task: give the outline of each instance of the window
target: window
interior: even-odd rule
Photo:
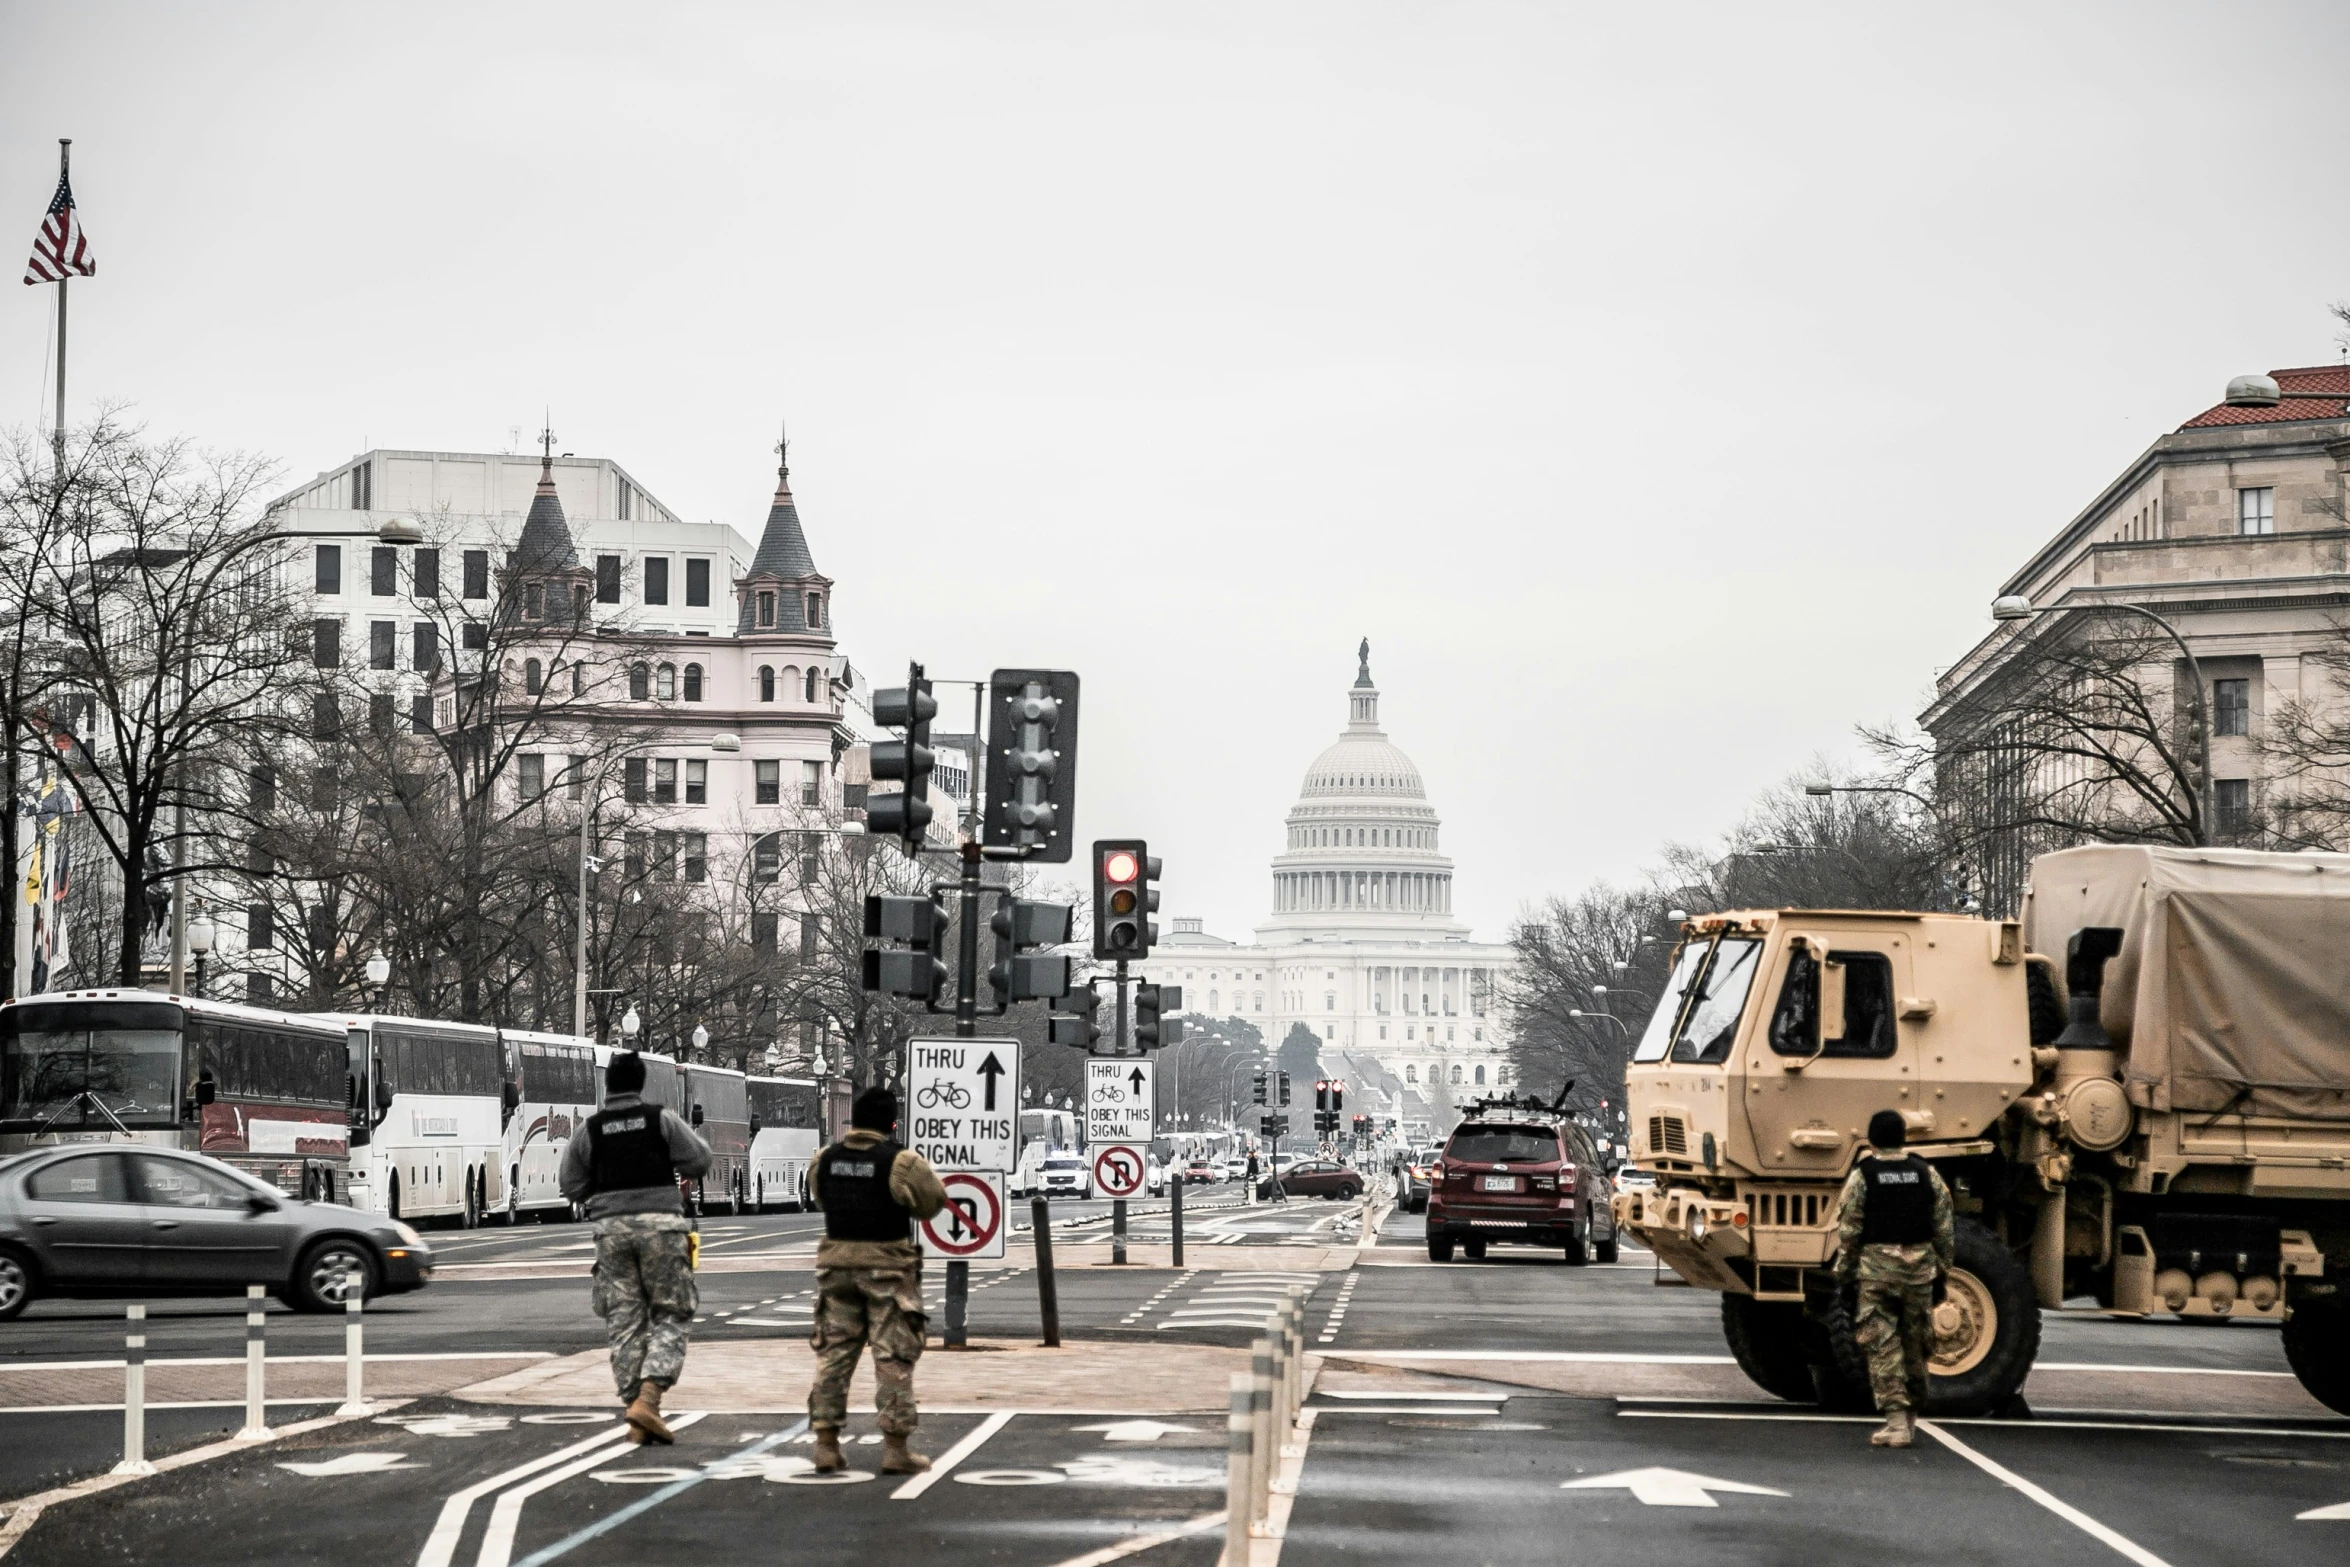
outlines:
[[[678,797],[678,761],[673,758],[661,758],[654,761],[652,801],[659,804],[676,804]]]
[[[339,793],[339,778],[332,767],[313,768],[310,777],[310,806],[313,811],[330,814],[336,809]]]
[[[341,578],[341,547],[336,545],[321,544],[316,547],[314,562],[314,590],[320,594],[339,594]]]
[[[643,581],[643,602],[649,605],[667,605],[669,601],[669,560],[664,557],[647,557],[642,561]]]
[[[341,666],[340,639],[341,621],[337,619],[316,619],[311,624],[311,652],[314,668],[329,669]]]
[[[754,840],[753,850],[752,881],[756,884],[775,884],[780,878],[781,839],[779,834],[769,833]]]
[[[567,797],[576,802],[584,799],[587,765],[586,756],[574,754],[567,757],[564,778]]]
[[[683,834],[683,877],[687,883],[701,883],[707,881],[707,835],[699,833]]]
[[[2214,779],[2214,810],[2216,827],[2222,834],[2241,834],[2249,827],[2251,810],[2248,779]]]
[[[275,977],[266,973],[256,973],[246,977],[246,1004],[257,1006],[268,1006],[275,1001]]]
[[[544,684],[543,665],[539,659],[532,658],[525,661],[524,670],[524,686],[526,695],[536,696],[541,694]]]
[[[631,664],[629,674],[629,699],[639,701],[649,700],[650,695],[650,667],[645,662]]]
[[[429,691],[419,691],[412,696],[411,713],[411,730],[417,734],[431,734],[434,728],[433,719],[433,697]]]
[[[29,1196],[40,1202],[105,1203],[129,1203],[123,1169],[123,1156],[109,1153],[86,1155],[58,1161],[37,1170],[28,1182]]]
[[[585,661],[575,659],[570,666],[570,678],[571,694],[575,696],[585,696],[586,690]]]
[[[534,582],[525,585],[523,593],[523,616],[529,620],[540,620],[543,616],[543,597],[541,584]]]
[[[651,835],[650,877],[655,880],[669,880],[673,877],[677,854],[677,833],[658,830]]]
[[[462,557],[462,597],[470,599],[487,599],[489,592],[489,553],[485,550],[465,550]]]
[[[396,668],[397,623],[390,621],[371,621],[370,626],[370,669],[391,670]]]
[[[518,773],[520,798],[526,802],[539,800],[545,792],[544,757],[538,754],[524,754],[518,758],[519,769]]]
[[[272,950],[275,945],[275,924],[272,906],[266,903],[254,903],[246,907],[246,947],[252,951]]]
[[[340,735],[341,717],[338,700],[332,692],[319,692],[313,696],[313,737],[324,740],[335,739]]]
[[[820,671],[814,666],[807,671],[805,686],[805,699],[810,705],[819,702],[820,684]]]
[[[823,626],[822,613],[822,600],[819,594],[809,593],[806,600],[807,606],[806,620],[809,629],[819,629]]]
[[[644,803],[647,798],[647,759],[640,757],[631,757],[624,760],[624,799],[627,803],[638,804]]]
[[[810,913],[801,916],[799,922],[799,956],[803,963],[812,964],[818,960],[821,935],[820,921],[817,915]]]
[[[686,563],[686,602],[689,607],[707,607],[710,603],[710,561],[706,559],[688,559]]]
[[[698,702],[703,700],[703,668],[697,663],[689,663],[684,667],[683,678],[683,700],[690,702]]]
[[[396,721],[396,703],[393,693],[370,693],[369,700],[369,728],[372,735],[379,738],[388,738],[394,733]]]
[[[802,762],[800,804],[811,807],[820,805],[822,801],[823,777],[823,765],[820,761],[808,760]]]
[[[780,804],[780,762],[772,760],[755,761],[755,803],[769,805]]]
[[[684,799],[687,804],[707,804],[707,776],[708,764],[705,760],[693,759],[686,761],[684,771]]]
[[[437,599],[440,591],[439,578],[439,550],[435,548],[420,548],[415,551],[413,567],[414,596],[420,599]]]
[[[773,952],[777,944],[779,925],[778,914],[771,912],[753,912],[750,923],[750,944],[756,951]]]
[[[461,628],[461,642],[464,649],[478,651],[486,651],[488,644],[488,629],[486,623],[477,621],[466,621]]]
[[[274,809],[277,793],[275,769],[266,765],[255,765],[248,770],[248,801],[255,814],[265,814]]]
[[[333,909],[325,905],[314,905],[306,911],[305,923],[308,947],[314,952],[331,953],[335,945],[335,923]]]
[[[1479,1065],[1474,1068],[1474,1085],[1483,1086],[1486,1082],[1486,1066]]]
[[[416,671],[428,673],[433,671],[438,661],[437,626],[429,623],[418,623],[412,627],[411,667]]]
[[[775,673],[772,666],[759,666],[757,674],[758,699],[762,702],[772,702],[776,700],[776,690]]]
[[[379,546],[372,549],[370,567],[370,593],[375,596],[394,596],[397,592],[397,573],[398,553],[395,547]]]
[[[625,880],[633,882],[642,880],[645,874],[644,837],[641,833],[631,832],[625,834],[623,840],[623,867]]]
[[[807,833],[800,838],[799,877],[802,887],[814,887],[820,879],[820,859],[822,844],[822,835],[817,833]]]
[[[1335,1010],[1335,1002],[1336,998],[1334,993],[1326,994],[1325,1001],[1325,1008],[1326,1012]]]
[[[657,666],[655,692],[657,699],[664,701],[674,700],[677,693],[677,671],[674,665],[665,662]]]
[[[598,555],[595,565],[595,601],[604,604],[617,604],[621,602],[621,581],[622,559],[617,555]]]
[[[2215,732],[2219,735],[2249,735],[2249,678],[2214,680],[2213,684],[2215,713]]]
[[[2274,533],[2273,487],[2259,487],[2238,489],[2238,534],[2245,536],[2269,535]]]
[[[756,607],[756,623],[759,628],[773,628],[775,624],[776,606],[776,596],[774,592],[762,590],[755,595]]]
[[[1890,960],[1880,954],[1830,951],[1827,960],[1843,969],[1845,996],[1841,1026],[1835,1035],[1818,1040],[1819,962],[1809,951],[1792,954],[1781,994],[1767,1033],[1772,1050],[1780,1055],[1809,1056],[1816,1050],[1823,1056],[1881,1058],[1892,1056],[1897,1041],[1892,1006],[1892,974]]]

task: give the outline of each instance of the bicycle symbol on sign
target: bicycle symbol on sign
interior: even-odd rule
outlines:
[[[958,1110],[967,1108],[970,1102],[970,1091],[958,1083],[933,1081],[924,1084],[916,1093],[915,1098],[918,1108],[927,1109],[948,1108]]]

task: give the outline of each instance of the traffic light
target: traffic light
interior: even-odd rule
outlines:
[[[1097,1020],[1100,996],[1088,986],[1070,992],[1061,1000],[1065,1011],[1053,1013],[1048,1019],[1048,1038],[1051,1043],[1089,1050],[1102,1036]]]
[[[940,957],[949,925],[943,891],[924,896],[869,895],[864,902],[864,934],[868,939],[904,943],[910,950],[869,946],[862,955],[862,988],[897,996],[930,999],[941,993],[948,981],[948,972]]]
[[[1158,908],[1159,893],[1147,884],[1160,874],[1160,862],[1149,857],[1144,840],[1097,840],[1093,846],[1094,956],[1101,960],[1145,958],[1157,934],[1155,924],[1147,916]]]
[[[1278,1106],[1285,1109],[1291,1105],[1291,1087],[1290,1074],[1281,1071],[1278,1075]]]
[[[989,924],[997,939],[997,957],[988,974],[1000,1004],[1033,999],[1057,999],[1068,994],[1071,987],[1071,960],[1067,954],[1037,954],[1032,948],[1061,945],[1069,941],[1073,911],[1069,906],[1007,897],[1000,899]]]
[[[1253,1075],[1253,1103],[1257,1106],[1265,1106],[1268,1102],[1267,1093],[1268,1089],[1267,1074],[1264,1070],[1258,1070]]]
[[[983,834],[985,845],[1022,850],[1022,859],[1062,864],[1072,859],[1077,745],[1078,676],[1066,670],[1007,669],[994,671],[990,683],[991,708]]]
[[[902,781],[902,794],[868,794],[866,810],[867,830],[873,834],[899,837],[909,854],[920,853],[933,815],[927,796],[935,758],[929,744],[931,723],[938,706],[920,663],[910,663],[907,687],[875,691],[871,710],[878,725],[904,731],[903,741],[876,741],[870,748],[870,774],[874,781]]]
[[[1140,983],[1135,989],[1135,1041],[1140,1049],[1147,1050],[1180,1043],[1185,1026],[1180,1019],[1164,1017],[1166,1013],[1180,1011],[1183,1004],[1181,986]]]

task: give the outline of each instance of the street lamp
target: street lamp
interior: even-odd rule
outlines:
[[[1628,1037],[1630,1032],[1628,1025],[1611,1014],[1602,1012],[1598,1013],[1584,1011],[1570,1008],[1567,1014],[1571,1019],[1588,1020],[1603,1020],[1613,1024]]]
[[[1997,597],[1990,607],[1994,621],[2018,621],[2075,610],[2110,610],[2138,615],[2158,627],[2175,643],[2188,666],[2195,697],[2198,778],[2194,792],[2198,842],[2207,842],[2212,834],[2211,793],[2212,788],[2208,699],[2198,659],[2175,624],[2150,608],[2136,604],[2099,602],[2037,606],[2026,595],[2016,594]]]
[[[373,1004],[375,1010],[381,1012],[384,988],[388,982],[391,972],[391,964],[385,953],[379,947],[366,961],[363,968],[364,976],[375,993]]]
[[[582,803],[577,875],[578,888],[575,975],[574,1035],[584,1037],[587,1030],[588,992],[587,937],[589,922],[588,881],[591,860],[592,829],[598,797],[614,763],[640,751],[677,745],[671,741],[645,741],[621,748],[607,756],[586,789]],[[710,735],[705,743],[712,752],[739,753],[743,746],[737,734],[721,732]]]
[[[691,1036],[691,1041],[695,1060],[701,1060],[710,1040],[711,1036],[706,1027],[698,1021]]]
[[[216,940],[216,930],[203,900],[196,901],[196,912],[186,931],[188,949],[195,962],[192,994],[200,998],[204,995],[206,962]]]
[[[620,1022],[622,1034],[630,1049],[635,1049],[634,1039],[641,1027],[641,1019],[634,1005],[630,1002]]]

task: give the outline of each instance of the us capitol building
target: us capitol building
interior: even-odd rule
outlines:
[[[1321,1040],[1321,1071],[1348,1082],[1347,1114],[1393,1115],[1406,1130],[1443,1131],[1457,1117],[1451,1105],[1510,1084],[1500,983],[1513,958],[1507,945],[1477,942],[1452,912],[1452,861],[1440,852],[1440,825],[1415,764],[1382,732],[1365,640],[1342,734],[1312,762],[1287,820],[1286,846],[1273,862],[1273,909],[1248,945],[1206,934],[1198,918],[1177,918],[1141,971],[1151,982],[1180,984],[1197,1033],[1235,1015],[1259,1028],[1269,1053],[1301,1022]],[[1293,1084],[1292,1114],[1311,1109],[1311,1084]]]

